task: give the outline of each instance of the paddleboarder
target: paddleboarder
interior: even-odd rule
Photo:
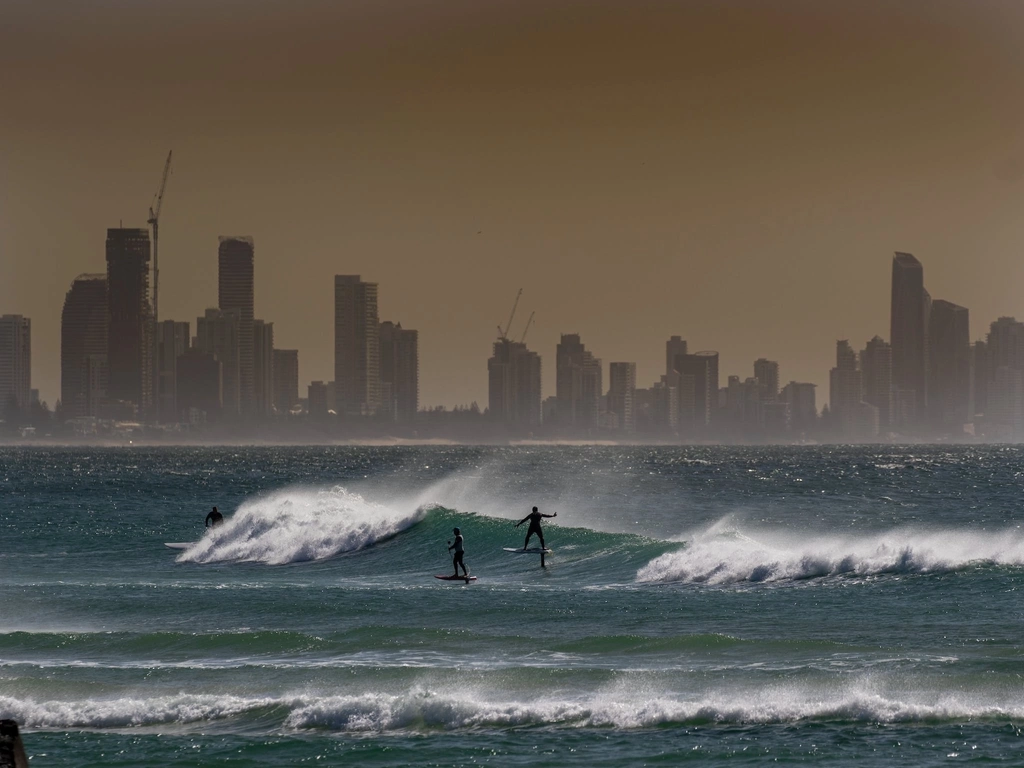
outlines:
[[[460,530],[457,526],[453,531],[455,538],[454,543],[448,542],[448,549],[450,553],[454,550],[453,560],[454,576],[458,578],[459,572],[459,567],[461,566],[464,578],[469,576],[468,571],[463,561],[464,553],[464,540]]]
[[[540,541],[541,550],[546,549],[544,538],[540,523],[542,518],[551,518],[557,516],[557,512],[551,515],[539,513],[538,508],[534,506],[531,513],[514,525],[517,529],[523,523],[529,521],[529,526],[523,548],[525,551],[528,547],[529,541],[532,535],[536,534]]]

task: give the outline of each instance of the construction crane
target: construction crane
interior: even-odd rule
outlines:
[[[504,331],[500,325],[498,326],[499,336],[499,340],[507,340],[507,335],[509,330],[517,308],[519,300],[524,289],[520,288],[518,292],[514,303],[507,323],[504,329]]]
[[[170,171],[173,149],[168,154],[165,163],[160,187],[149,210],[148,224],[152,225],[153,255],[153,342],[154,346],[153,361],[153,401],[154,413],[159,414],[159,375],[160,371],[158,341],[158,290],[159,280],[158,257],[158,248],[159,218],[166,186]]]
[[[519,343],[525,343],[525,339],[528,332],[534,319],[535,311],[532,311],[529,317],[525,327]]]

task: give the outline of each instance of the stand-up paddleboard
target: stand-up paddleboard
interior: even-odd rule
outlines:
[[[531,547],[526,549],[520,548],[511,548],[507,547],[502,549],[508,553],[523,554],[549,554],[553,552],[553,550],[549,548]]]
[[[177,542],[173,543],[165,543],[165,546],[172,549],[182,550],[187,549],[192,546],[198,542]]]
[[[440,580],[451,581],[463,581],[468,584],[468,583],[477,579],[477,576],[468,576],[440,575],[436,575],[433,577]]]

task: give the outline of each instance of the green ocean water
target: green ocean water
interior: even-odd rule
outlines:
[[[965,762],[1019,764],[1024,758],[1024,532],[1019,526],[1024,451],[1016,447],[683,448],[567,447],[478,448],[435,447],[0,449],[0,716],[18,720],[33,764],[61,766],[520,765],[761,765],[769,762],[853,766]],[[525,529],[512,527],[535,504],[558,517],[545,521],[548,561],[501,550],[522,545]],[[474,584],[435,580],[452,569],[446,545],[459,525]],[[214,503],[228,515],[226,525],[207,533],[202,519]],[[167,549],[164,542],[196,542],[185,551]]]

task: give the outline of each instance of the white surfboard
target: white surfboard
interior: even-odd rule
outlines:
[[[165,546],[172,549],[182,550],[187,549],[192,546],[198,542],[176,542],[172,543],[165,543]]]
[[[531,547],[526,549],[520,548],[511,548],[507,547],[502,549],[508,553],[523,554],[549,554],[553,552],[553,550],[549,548]]]

